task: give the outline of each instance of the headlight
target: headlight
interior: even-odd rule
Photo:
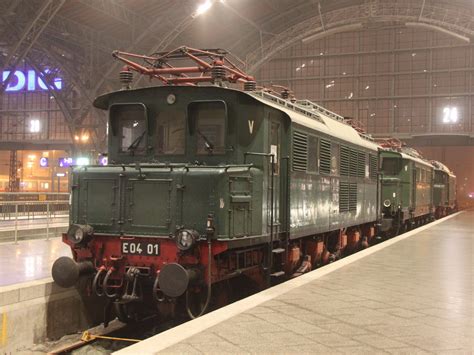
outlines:
[[[83,241],[89,236],[93,234],[93,229],[91,226],[87,225],[72,224],[69,228],[67,234],[68,238],[72,243],[77,244],[81,243]]]
[[[198,234],[196,231],[183,229],[184,230],[179,230],[177,233],[176,239],[177,247],[181,250],[185,251],[190,249],[193,247],[198,236]]]
[[[391,201],[389,199],[385,199],[383,203],[384,207],[388,207],[387,208],[391,206]]]

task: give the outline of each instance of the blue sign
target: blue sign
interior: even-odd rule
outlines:
[[[48,87],[40,77],[35,74],[37,73],[33,70],[28,70],[24,72],[20,70],[13,71],[12,77],[9,82],[5,90],[8,92],[17,92],[22,90],[26,88],[27,91],[47,91]],[[56,90],[61,90],[63,82],[61,78],[54,78],[53,83],[53,88]],[[10,74],[11,71],[5,70],[7,71],[3,71],[2,78],[2,83],[6,80]],[[50,71],[46,68],[45,73],[47,73]]]
[[[108,156],[100,156],[99,161],[99,165],[106,166],[108,165]]]
[[[40,167],[48,167],[49,163],[48,158],[45,157],[41,157],[39,161]]]
[[[58,163],[59,167],[63,167],[65,168],[69,167],[73,165],[73,158],[69,157],[65,158],[59,158]]]

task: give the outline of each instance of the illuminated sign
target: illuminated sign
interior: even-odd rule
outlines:
[[[26,88],[27,91],[35,91],[39,90],[43,91],[47,91],[48,87],[40,77],[35,74],[37,73],[33,70],[22,71],[20,70],[15,70],[5,90],[5,91],[10,92],[17,92],[22,90]],[[57,77],[53,81],[53,88],[57,90],[61,90],[63,85],[62,79]],[[5,82],[9,75],[12,72],[7,70],[3,71],[2,78],[2,82]],[[45,73],[50,72],[46,68]]]
[[[64,173],[56,173],[56,177],[59,177],[57,178],[61,177],[65,177],[66,174]]]
[[[105,166],[108,165],[108,157],[106,156],[100,156],[99,159],[99,165]]]
[[[90,165],[90,161],[89,158],[85,157],[78,157],[76,161],[76,163],[79,167],[80,166]]]
[[[64,167],[65,168],[69,167],[73,165],[73,158],[67,157],[65,158],[59,158],[58,162],[58,166],[60,167]]]
[[[41,167],[48,167],[49,163],[48,158],[44,157],[41,157],[39,161],[40,168]]]

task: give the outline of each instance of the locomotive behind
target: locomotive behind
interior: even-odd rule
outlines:
[[[433,166],[420,157],[384,147],[346,123],[344,118],[312,102],[294,100],[284,91],[281,96],[256,87],[254,80],[231,63],[222,50],[198,50],[182,47],[170,52],[129,58],[126,53],[116,52],[114,56],[128,64],[121,74],[125,89],[100,96],[93,105],[109,113],[109,166],[75,167],[72,172],[70,226],[63,239],[71,247],[73,258],[62,257],[55,262],[52,272],[55,282],[64,288],[76,285],[79,279],[86,280],[86,292],[105,298],[122,321],[131,321],[148,312],[174,316],[177,312],[187,313],[191,318],[203,314],[212,304],[221,305],[228,303],[245,284],[257,290],[308,271],[365,247],[378,240],[377,228],[386,233],[427,221],[434,213],[432,189]],[[160,79],[167,85],[130,90],[132,70]],[[177,68],[170,64],[171,58],[197,62],[196,66]],[[244,91],[225,87],[226,83],[243,83]],[[212,86],[195,85],[205,81],[213,82]]]

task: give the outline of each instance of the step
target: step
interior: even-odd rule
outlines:
[[[279,271],[275,272],[269,275],[272,277],[280,277],[285,275],[285,272],[283,271]]]

